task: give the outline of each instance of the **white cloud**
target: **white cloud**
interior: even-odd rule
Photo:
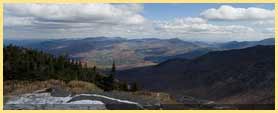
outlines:
[[[274,19],[270,20],[264,20],[254,21],[254,25],[259,26],[272,26],[274,29],[275,23]]]
[[[208,41],[232,41],[236,40],[239,41],[254,40],[258,40],[266,38],[273,37],[274,33],[274,32],[269,29],[266,31],[270,31],[268,32],[264,32],[267,30],[265,30],[254,28],[252,27],[250,23],[250,26],[241,25],[241,24],[230,23],[222,25],[220,24],[211,23],[205,19],[199,18],[186,17],[182,18],[177,18],[172,20],[164,21],[155,21],[156,28],[159,29],[159,34],[166,37],[184,37],[185,40],[189,40]],[[257,27],[259,26],[254,26]]]
[[[270,10],[259,8],[254,7],[244,8],[237,8],[227,5],[223,5],[216,9],[214,8],[208,9],[204,11],[200,14],[201,16],[207,19],[222,20],[261,20],[270,19],[274,19],[274,10]]]
[[[272,26],[271,28],[267,28],[263,29],[263,33],[274,33],[274,28]]]
[[[229,25],[223,26],[210,24],[205,20],[201,18],[195,18],[190,17],[186,18],[181,18],[175,19],[171,21],[160,21],[156,22],[160,29],[163,29],[164,31],[171,32],[176,32],[178,31],[180,33],[214,33],[212,34],[219,33],[239,33],[254,32],[254,29],[253,29],[249,27],[237,25]]]
[[[25,26],[32,25],[33,18],[23,17],[19,17],[7,16],[9,17],[5,17],[4,20],[4,26]]]
[[[95,37],[100,36],[115,37],[138,38],[147,38],[151,37],[162,38],[173,38],[177,37],[192,40],[201,40],[205,41],[210,40],[218,40],[222,41],[229,40],[250,40],[258,38],[267,38],[274,35],[274,31],[270,30],[274,27],[274,14],[267,14],[270,10],[255,8],[234,8],[230,6],[222,6],[217,9],[209,9],[201,13],[199,17],[183,17],[166,20],[148,20],[142,13],[144,9],[143,4],[4,4],[4,37],[21,38],[65,38],[88,37]],[[225,21],[225,23],[219,24],[218,21],[210,22],[211,19],[222,20],[238,20],[236,21]],[[263,30],[259,27],[268,28]],[[242,20],[253,20],[247,22]],[[242,22],[246,24],[236,23],[238,22]],[[236,37],[240,38],[242,39],[237,39]]]
[[[122,4],[118,5],[104,4],[5,4],[4,9],[5,7],[5,13],[8,19],[10,16],[17,17],[12,19],[19,21],[23,19],[28,20],[36,21],[36,24],[40,24],[40,22],[49,22],[72,23],[92,23],[115,24],[140,24],[144,22],[145,18],[138,13],[143,9],[141,5],[133,4]],[[4,25],[10,26],[9,21]],[[10,25],[15,25],[14,23]],[[33,22],[28,22],[31,23]]]
[[[174,23],[181,24],[179,23],[186,24],[202,24],[207,23],[207,20],[203,19],[204,18],[194,17],[187,17],[185,18],[176,18],[174,19]]]

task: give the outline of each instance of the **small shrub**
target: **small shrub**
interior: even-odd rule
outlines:
[[[94,84],[92,83],[82,81],[78,81],[74,80],[75,81],[70,81],[67,85],[69,88],[70,92],[77,94],[83,93],[98,92],[102,92],[102,90]]]

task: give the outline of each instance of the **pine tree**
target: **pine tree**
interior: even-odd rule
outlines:
[[[113,60],[113,62],[110,75],[109,76],[105,78],[104,82],[105,86],[104,90],[109,91],[115,89],[114,82],[114,78],[116,70],[115,62]]]
[[[93,67],[93,72],[96,72],[96,66]]]
[[[100,72],[97,72],[96,66],[92,67],[85,66],[88,64],[82,65],[82,62],[75,59],[69,59],[68,55],[57,56],[46,53],[40,51],[9,45],[4,47],[4,62],[3,60],[4,68],[3,70],[4,74],[4,80],[46,80],[53,79],[62,80],[67,82],[73,80],[80,80],[95,83],[97,86],[109,91],[115,89],[121,89],[121,90],[125,89],[125,85],[114,79],[116,72],[116,65],[114,60],[111,69],[111,73],[107,76]]]
[[[116,71],[115,61],[113,60],[112,68],[111,71],[111,75],[109,75],[113,78],[114,78]]]

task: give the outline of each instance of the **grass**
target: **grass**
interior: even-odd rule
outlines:
[[[71,81],[67,84],[67,88],[68,87],[70,92],[76,94],[85,93],[96,92],[100,92],[104,91],[102,90],[95,85],[95,84],[87,82],[74,80],[75,81]]]
[[[162,104],[178,104],[173,97],[171,97],[168,93],[160,92],[156,92],[142,91],[139,91],[131,93],[134,95],[141,96],[142,98],[151,99],[155,99],[159,100]]]
[[[103,92],[103,90],[97,87],[95,84],[87,82],[74,80],[67,83],[63,81],[59,80],[36,81],[19,81],[14,80],[10,81],[4,81],[4,103],[10,98],[14,96],[25,94],[27,93],[31,93],[35,91],[47,88],[59,87],[73,94],[91,93],[100,94],[104,94],[108,93],[112,97],[118,98],[117,97],[117,95],[123,98],[120,99],[126,99],[136,101],[141,101],[143,100],[147,102],[153,100],[159,101],[164,104],[177,104],[177,103],[169,94],[160,92],[139,91],[133,92],[113,91],[107,92]],[[134,98],[135,100],[132,99]]]
[[[14,96],[27,93],[31,93],[37,90],[40,90],[46,88],[59,87],[64,89],[75,94],[85,93],[94,92],[100,92],[103,90],[99,88],[95,85],[95,84],[87,82],[82,81],[78,81],[74,80],[67,83],[63,81],[59,80],[55,80],[51,79],[53,80],[41,81],[20,81],[14,80],[8,81],[4,81],[4,96]]]

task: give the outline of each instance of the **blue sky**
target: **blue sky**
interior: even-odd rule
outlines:
[[[274,8],[274,4],[251,4],[247,3],[243,4],[223,4],[217,3],[219,4],[213,3],[200,4],[192,3],[182,3],[184,4],[178,3],[171,3],[173,4],[165,3],[159,3],[161,4],[154,3],[150,3],[148,4],[144,4],[144,10],[142,14],[146,16],[146,18],[158,20],[168,20],[177,17],[191,16],[194,17],[199,16],[200,13],[205,10],[211,8],[216,8],[221,6],[222,5],[229,5],[240,8],[256,7],[260,8],[273,10]]]
[[[163,39],[178,38],[189,41],[203,41],[214,42],[237,41],[244,41],[259,40],[274,37],[274,4],[218,4],[214,3],[206,4],[160,4],[156,3],[154,4],[4,4],[4,38],[9,39],[46,39],[69,38],[79,38],[105,36],[108,37],[139,38],[159,38]]]

